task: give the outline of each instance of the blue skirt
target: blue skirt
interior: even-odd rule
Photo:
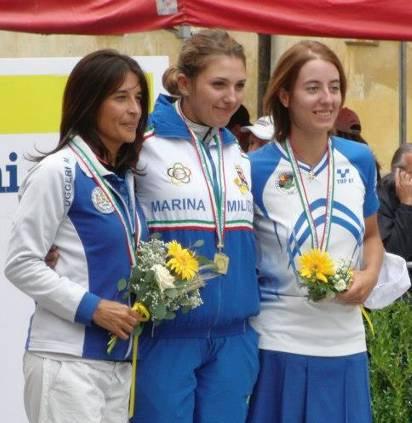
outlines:
[[[274,351],[260,350],[261,370],[250,402],[248,423],[372,423],[368,370],[368,361],[366,352],[342,357],[322,357],[308,356]]]

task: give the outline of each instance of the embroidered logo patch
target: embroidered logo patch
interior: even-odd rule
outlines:
[[[245,193],[249,192],[249,188],[248,183],[242,169],[240,165],[235,165],[235,169],[237,173],[238,177],[235,177],[234,182],[238,187],[240,191],[243,194],[247,194]]]
[[[336,181],[338,184],[342,184],[353,183],[354,180],[352,176],[351,178],[350,169],[348,168],[338,168],[336,171],[336,177],[337,175]]]
[[[92,192],[91,197],[93,204],[97,210],[104,214],[109,214],[113,212],[114,211],[114,207],[100,187],[95,187]]]
[[[343,169],[337,169],[337,173],[339,177],[343,179],[344,178],[349,174],[349,169],[347,168]]]
[[[179,163],[175,163],[172,167],[168,168],[167,173],[170,178],[172,183],[177,185],[182,184],[188,184],[190,181],[191,174],[191,170],[187,167],[182,164],[183,163],[177,162]]]
[[[296,183],[295,185],[294,177],[292,172],[280,172],[275,178],[275,186],[277,190],[281,192],[285,192],[289,194],[293,194],[296,190]]]

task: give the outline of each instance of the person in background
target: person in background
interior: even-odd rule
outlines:
[[[273,139],[274,135],[274,128],[271,116],[262,116],[252,125],[245,126],[241,128],[241,132],[249,134],[248,142],[249,142],[247,151],[250,152],[254,151],[266,144],[269,141]]]
[[[243,47],[222,30],[202,30],[184,42],[176,66],[169,69],[164,80],[165,89],[173,96],[162,95],[157,99],[149,124],[138,166],[142,170],[138,178],[138,196],[147,219],[150,232],[159,234],[164,241],[176,240],[188,248],[201,239],[204,245],[198,249],[198,253],[215,261],[222,276],[212,279],[201,291],[203,305],[185,314],[178,312],[175,320],[165,321],[157,326],[146,324],[139,342],[139,356],[134,423],[243,423],[246,417],[248,402],[258,371],[257,333],[249,326],[249,317],[258,314],[259,306],[253,226],[253,199],[250,190],[250,165],[248,157],[241,152],[235,137],[226,127],[243,100],[246,80],[246,61]]]
[[[378,190],[380,201],[380,206],[378,214],[378,221],[381,235],[386,251],[402,256],[407,262],[412,260],[412,143],[404,143],[394,153],[391,163],[391,172],[383,178]]]
[[[244,105],[240,105],[239,107],[230,119],[226,127],[228,129],[233,133],[239,142],[241,148],[244,152],[248,152],[249,140],[248,134],[246,134],[242,130],[243,127],[251,125],[250,121],[250,117],[249,113],[247,109]]]
[[[351,109],[347,107],[343,107],[340,111],[335,122],[335,127],[336,135],[339,137],[359,142],[364,144],[368,144],[361,134],[362,129],[360,120],[357,114]],[[375,162],[377,173],[377,181],[379,186],[381,179],[381,167],[379,163],[375,157]]]
[[[125,301],[118,291],[117,284],[120,279],[129,277],[133,263],[131,258],[136,244],[146,234],[145,221],[135,196],[135,172],[148,115],[149,93],[144,73],[133,59],[114,50],[100,50],[83,57],[70,73],[64,92],[59,143],[53,151],[41,157],[23,182],[19,195],[20,202],[13,224],[5,273],[11,283],[35,300],[35,310],[31,320],[24,358],[25,408],[30,423],[71,423],[76,422],[99,423],[126,423],[128,419],[128,403],[132,368],[129,356],[130,335],[141,318]],[[120,339],[111,356],[106,352],[111,333]],[[45,262],[45,256],[52,247],[59,249],[51,267]]]
[[[366,141],[362,138],[361,133],[361,124],[358,115],[351,109],[347,107],[343,107],[340,111],[336,119],[335,123],[336,135],[345,138],[355,140],[366,144]]]
[[[250,154],[252,169],[252,190],[255,202],[255,227],[257,246],[257,266],[261,292],[261,313],[251,322],[260,335],[260,372],[250,404],[248,423],[344,423],[371,423],[371,413],[365,333],[360,306],[376,284],[382,260],[383,250],[377,223],[378,199],[376,193],[376,171],[373,156],[367,146],[332,136],[331,131],[346,95],[346,79],[341,62],[326,45],[313,41],[301,41],[290,48],[281,56],[272,75],[265,98],[265,111],[272,116],[275,127],[275,141]],[[352,264],[354,270],[350,288],[336,297],[317,302],[307,299],[308,292],[298,276],[299,256],[314,249],[327,251],[336,264],[341,260]],[[318,272],[326,272],[325,263],[312,263]]]

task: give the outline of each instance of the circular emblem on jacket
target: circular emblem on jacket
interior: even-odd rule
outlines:
[[[106,195],[100,187],[95,187],[92,192],[91,197],[93,204],[98,211],[105,214],[109,214],[113,212],[114,208],[112,204],[109,200]]]
[[[179,163],[175,163],[172,167],[168,168],[167,173],[170,178],[171,178],[171,182],[175,184],[182,184],[182,183],[186,184],[190,182],[191,171],[189,168],[178,162]]]
[[[290,194],[292,194],[296,192],[296,185],[294,180],[294,176],[292,172],[281,172],[275,176],[275,186],[278,191],[283,192]]]

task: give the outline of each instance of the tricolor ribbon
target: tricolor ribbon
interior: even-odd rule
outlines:
[[[81,146],[82,142],[76,137],[70,142],[69,146],[86,169],[88,170],[96,184],[103,192],[107,199],[113,207],[121,222],[125,232],[126,237],[131,270],[136,266],[136,260],[135,249],[140,239],[141,231],[141,227],[136,206],[134,208],[134,226],[127,206],[121,196],[100,173],[94,162],[94,156]],[[129,418],[133,417],[134,413],[134,409],[136,386],[136,378],[138,354],[138,336],[134,334],[132,342],[132,381],[130,390],[129,407]],[[141,323],[147,321],[150,317],[150,313],[144,305],[136,301],[132,307],[132,310],[137,311],[142,317]],[[110,353],[115,346],[118,338],[112,335],[109,341],[107,353]],[[123,204],[123,213],[120,204],[113,194],[114,192]],[[135,205],[134,199],[130,202]],[[133,236],[133,229],[135,229],[135,233]]]
[[[210,201],[212,208],[215,223],[217,240],[217,249],[219,252],[223,251],[224,245],[224,236],[226,221],[226,183],[225,170],[222,140],[219,133],[213,137],[217,147],[217,157],[218,171],[216,171],[216,167],[210,153],[204,145],[198,138],[187,123],[180,106],[179,102],[175,102],[175,107],[176,111],[185,123],[191,136],[191,142],[196,152],[208,190]]]
[[[302,206],[305,212],[306,218],[309,225],[312,241],[312,248],[318,248],[327,252],[330,236],[332,215],[333,209],[334,185],[335,176],[334,175],[334,159],[330,140],[328,140],[327,149],[327,156],[328,164],[327,166],[328,174],[326,195],[325,216],[325,221],[322,236],[319,240],[307,193],[300,169],[290,144],[289,140],[286,140],[286,151],[291,165]]]

